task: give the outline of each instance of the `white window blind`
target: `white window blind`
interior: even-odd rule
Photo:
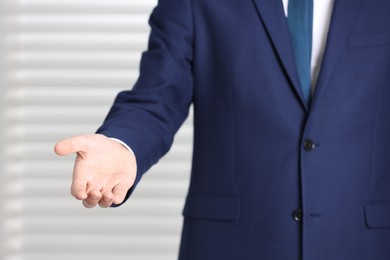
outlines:
[[[4,196],[0,197],[3,230],[1,260],[91,260],[116,259],[155,260],[176,259],[181,229],[181,212],[188,183],[192,136],[191,117],[180,130],[170,153],[144,177],[133,197],[122,207],[114,209],[84,209],[80,203],[72,198],[69,192],[74,157],[59,158],[53,154],[53,144],[61,138],[86,133],[93,133],[103,120],[118,91],[131,88],[137,77],[141,52],[146,48],[149,29],[147,22],[150,13],[157,0],[3,0],[0,6],[3,12],[1,32],[2,43],[1,47],[0,79],[2,95],[3,122],[2,135],[4,139],[0,161],[2,168],[1,186]]]

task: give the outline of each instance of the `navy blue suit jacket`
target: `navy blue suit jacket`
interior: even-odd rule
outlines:
[[[390,0],[336,0],[325,53],[315,93],[310,108],[306,105],[300,88],[281,0],[160,0],[150,19],[152,31],[148,50],[143,55],[139,78],[133,90],[120,93],[105,122],[98,132],[125,141],[135,152],[138,163],[137,185],[143,173],[168,151],[175,133],[187,116],[190,104],[194,105],[194,145],[191,181],[184,211],[184,224],[179,258],[183,260],[227,260],[231,259],[294,260],[390,260]],[[296,209],[303,209],[301,221],[296,221],[293,216]]]

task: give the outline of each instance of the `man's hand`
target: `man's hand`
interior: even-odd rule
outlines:
[[[119,143],[103,135],[97,134],[84,135],[62,140],[55,145],[55,151],[58,155],[63,156],[73,153],[77,153],[73,174],[73,179],[71,187],[71,194],[77,199],[83,201],[83,205],[88,208],[94,207],[98,204],[102,207],[108,207],[113,204],[119,204],[123,202],[128,191],[134,183],[136,175],[136,160],[134,155]]]

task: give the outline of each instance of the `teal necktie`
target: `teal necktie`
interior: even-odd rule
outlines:
[[[292,42],[292,46],[294,53],[296,65],[300,81],[303,93],[307,104],[309,104],[310,100],[311,78],[311,63],[312,41],[313,7],[313,0],[289,0],[288,7],[288,18],[287,18]]]

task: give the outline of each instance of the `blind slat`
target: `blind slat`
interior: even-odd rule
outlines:
[[[3,260],[35,260],[112,259],[163,260],[176,258],[181,228],[181,213],[189,179],[192,135],[192,114],[178,133],[171,151],[144,178],[131,199],[123,207],[112,209],[84,209],[80,202],[72,198],[69,192],[74,156],[59,158],[53,154],[53,144],[62,138],[78,134],[93,133],[104,119],[118,91],[131,88],[137,78],[141,52],[146,49],[149,30],[147,23],[149,15],[158,0],[5,0],[0,5],[5,12],[4,20],[7,28],[2,36],[5,49],[2,61],[5,65],[4,74],[0,74],[6,109],[3,113],[6,127],[2,133],[6,138],[2,160],[6,160],[3,177],[5,200],[3,204],[5,234]]]

